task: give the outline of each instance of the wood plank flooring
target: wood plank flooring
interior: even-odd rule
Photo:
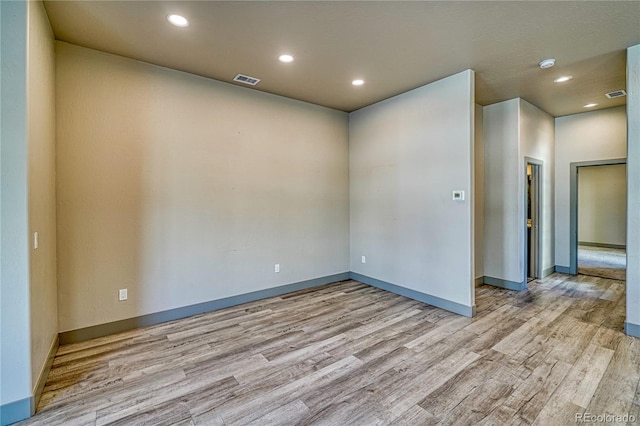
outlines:
[[[640,340],[623,335],[624,282],[593,277],[554,274],[544,280],[531,282],[527,291],[515,292],[487,286],[476,288],[477,317],[469,319],[353,281],[346,281],[184,319],[59,348],[36,415],[21,424],[30,425],[430,425],[575,424],[576,414],[581,413],[640,416]]]

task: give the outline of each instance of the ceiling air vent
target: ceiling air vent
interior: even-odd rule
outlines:
[[[607,97],[611,99],[621,97],[626,95],[626,91],[624,90],[616,90],[618,91],[613,91],[605,94]]]
[[[239,74],[234,77],[234,81],[246,84],[253,86],[257,85],[260,81],[260,79],[241,74]]]

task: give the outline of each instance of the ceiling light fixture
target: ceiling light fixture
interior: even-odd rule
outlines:
[[[585,108],[590,108],[594,107],[598,105],[597,103],[590,103],[583,106]]]
[[[553,67],[555,64],[555,59],[553,58],[548,58],[550,59],[545,59],[539,62],[538,66],[539,64],[540,69],[545,69]]]
[[[364,80],[361,79],[357,79],[352,81],[352,85],[356,86],[360,86],[364,84]]]
[[[556,83],[560,83],[568,81],[572,79],[574,77],[570,76],[563,76],[558,78],[557,78],[553,81]]]
[[[280,55],[278,59],[279,59],[280,62],[287,63],[293,62],[294,60],[293,56],[288,54],[282,54],[284,55]]]
[[[172,14],[167,16],[167,20],[172,24],[179,27],[185,27],[189,26],[189,24],[188,20],[184,17],[180,15],[174,14]]]

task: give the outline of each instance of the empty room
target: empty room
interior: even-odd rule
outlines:
[[[558,425],[582,423],[635,424],[640,419],[640,1],[521,2],[517,1],[0,1],[0,309],[0,425],[477,425]]]

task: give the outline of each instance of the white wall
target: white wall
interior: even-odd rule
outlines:
[[[555,147],[554,118],[550,115],[531,104],[521,99],[520,104],[520,137],[522,158],[519,173],[519,193],[521,197],[521,211],[522,225],[526,216],[526,208],[524,203],[526,175],[524,161],[524,157],[532,158],[543,162],[542,169],[542,215],[540,225],[541,243],[541,269],[544,274],[552,272],[555,265],[555,231],[554,216],[555,190],[554,186],[555,164]],[[525,256],[524,247],[526,239],[524,227],[520,226],[522,243],[520,247],[522,258]]]
[[[43,374],[49,352],[57,337],[56,252],[55,223],[55,137],[54,78],[55,74],[53,36],[43,4],[39,2],[0,2],[2,70],[1,75],[1,183],[1,267],[0,380],[0,425],[30,416],[38,380]],[[39,248],[34,250],[31,237],[34,231],[39,231]]]
[[[5,405],[30,398],[31,392],[30,338],[29,319],[29,264],[27,150],[27,24],[28,14],[26,2],[4,2],[0,3],[1,36],[0,41],[1,63],[0,67],[1,89],[0,163],[1,207],[0,213],[1,241],[1,298],[0,323],[1,336],[0,353],[0,405]],[[2,418],[0,424],[4,424],[8,419]]]
[[[474,243],[475,257],[475,279],[481,279],[484,275],[484,175],[485,171],[484,166],[483,118],[483,106],[476,104],[475,109],[474,159],[474,190],[475,194],[474,211],[474,219],[475,239]]]
[[[640,44],[627,49],[627,93],[628,140],[627,185],[628,190],[627,207],[627,297],[626,313],[627,331],[640,338]]]
[[[520,231],[523,219],[519,217],[522,207],[522,201],[519,195],[520,187],[518,176],[524,160],[520,160],[519,131],[519,99],[513,99],[484,107],[483,113],[485,173],[484,212],[484,276],[519,283],[523,280],[523,260],[520,255],[524,243]]]
[[[348,114],[63,43],[57,43],[57,148],[59,312],[60,331],[67,331],[349,271]],[[129,300],[117,302],[117,289],[128,288]],[[274,274],[275,263],[280,263],[281,273]]]
[[[626,165],[622,164],[585,167],[578,167],[578,242],[606,245],[624,246],[626,242]]]
[[[473,186],[474,76],[473,71],[466,71],[351,113],[350,122],[351,271],[372,278],[446,300],[467,308],[473,306],[473,212],[474,190]],[[452,190],[465,190],[466,201],[452,201]],[[366,256],[366,264],[361,263],[362,255]]]
[[[543,273],[553,268],[554,210],[554,126],[553,117],[522,99],[517,98],[484,107],[485,199],[484,275],[490,279],[505,281],[508,286],[524,285],[526,236],[524,226],[526,215],[525,201],[526,157],[542,161],[542,214],[541,231],[542,241],[540,258]]]
[[[31,1],[29,5],[28,101],[29,223],[30,235],[38,231],[39,246],[37,250],[30,249],[30,303],[32,388],[34,392],[51,348],[58,335],[57,312],[56,229],[55,178],[55,66],[54,37],[42,2]]]
[[[570,268],[570,163],[623,158],[627,157],[626,146],[626,122],[627,118],[625,106],[555,118],[556,161],[555,178],[555,223],[556,227],[555,246],[555,264],[562,267]]]

